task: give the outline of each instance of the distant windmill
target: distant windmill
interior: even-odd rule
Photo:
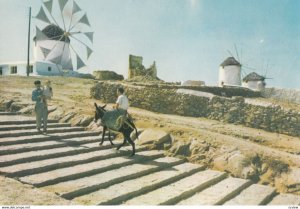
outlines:
[[[234,56],[230,50],[226,50],[230,56],[225,61],[220,64],[219,75],[219,83],[218,81],[219,86],[241,86],[242,84],[242,77],[244,77],[248,74],[247,70],[256,71],[256,69],[248,66],[243,63],[242,56],[242,49],[240,50],[240,54],[237,48],[236,44],[234,44],[235,54]]]
[[[42,2],[42,5],[36,17],[35,17],[41,25],[46,25],[41,31],[40,27],[36,26],[35,49],[35,53],[36,61],[45,63],[49,62],[59,66],[59,70],[77,70],[86,66],[86,62],[92,53],[93,33],[91,30],[90,24],[86,14],[81,9],[74,0],[50,0]]]

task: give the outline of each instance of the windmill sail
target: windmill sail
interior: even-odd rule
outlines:
[[[59,3],[61,11],[63,10],[68,1],[69,0],[59,0]]]
[[[64,69],[73,70],[73,66],[71,58],[70,58],[66,64],[64,65]]]
[[[37,26],[36,29],[36,41],[46,40],[49,39]]]
[[[80,57],[76,54],[77,62],[77,70],[87,65],[85,65],[85,64]]]
[[[87,58],[91,57],[90,56],[93,52],[93,50],[88,47],[86,47],[87,49]]]
[[[50,14],[52,12],[53,0],[48,0],[50,1],[44,2],[44,6],[46,7]]]
[[[90,26],[90,24],[86,15],[86,14],[83,16],[82,17],[78,22],[81,23],[83,23],[89,26]]]
[[[46,48],[40,47],[40,48],[43,53],[45,60],[49,54],[50,54],[51,50]]]
[[[46,15],[44,10],[43,7],[41,7],[39,12],[37,16],[35,18],[39,19],[40,20],[50,24],[50,22],[47,16]]]
[[[74,14],[80,11],[81,11],[81,9],[74,0],[73,3],[72,15],[73,14]]]
[[[91,42],[93,43],[93,36],[94,32],[85,32],[84,34],[88,37]]]
[[[62,55],[60,55],[51,59],[49,59],[49,61],[55,64],[60,65],[61,65]]]

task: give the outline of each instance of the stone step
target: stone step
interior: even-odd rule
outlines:
[[[157,172],[138,178],[131,180],[125,181],[121,183],[111,186],[107,188],[96,191],[73,199],[75,201],[79,204],[90,205],[117,205],[134,197],[138,195],[141,195],[151,191],[179,180],[180,179],[193,174],[203,169],[205,167],[203,166],[189,163],[185,163],[180,165]]]
[[[180,205],[220,205],[237,195],[240,192],[251,184],[251,181],[243,179],[229,177],[229,178],[226,179],[200,192],[196,194],[191,197],[184,200],[178,203]]]
[[[124,166],[132,164],[138,161],[143,161],[146,159],[148,160],[158,158],[163,156],[163,153],[158,151],[143,151],[138,153],[133,157],[117,157],[109,159],[96,161],[96,162],[87,163],[82,165],[78,165],[71,167],[59,169],[43,173],[28,176],[20,178],[19,180],[25,183],[31,184],[38,187],[46,186],[66,181],[72,180],[89,176],[114,169]],[[120,152],[124,152],[124,155],[130,155],[131,149],[127,151],[118,151]]]
[[[42,133],[40,133],[35,129],[31,129],[27,130],[22,130],[4,131],[0,131],[0,138],[8,137],[12,137],[27,136],[39,135]],[[51,134],[56,133],[63,133],[79,131],[83,131],[86,130],[82,127],[59,127],[57,128],[49,128],[47,129],[47,133]]]
[[[3,115],[7,116],[16,115],[20,115],[20,113],[18,112],[0,112],[0,116],[4,116]]]
[[[32,162],[28,162],[24,163],[0,168],[0,172],[9,177],[22,177],[24,176],[47,172],[53,170],[69,167],[81,164],[85,164],[101,160],[117,157],[123,156],[128,153],[122,152],[117,152],[111,149],[105,150],[98,150],[86,153],[83,153],[79,155],[67,156],[48,159]]]
[[[26,136],[12,137],[0,138],[0,146],[9,145],[17,145],[24,146],[23,144],[33,143],[36,142],[55,141],[64,141],[65,139],[81,137],[95,136],[99,136],[99,140],[101,139],[100,132],[82,131],[74,131],[76,132],[58,133],[54,133],[45,135],[39,134],[41,135]],[[1,151],[0,154],[1,155],[2,155]]]
[[[171,184],[148,193],[131,199],[124,204],[129,205],[173,205],[183,199],[187,198],[204,189],[220,181],[225,178],[226,178],[227,174],[223,172],[221,172],[210,170],[206,170],[204,171],[198,172],[190,176],[184,178],[178,181]]]
[[[99,138],[98,136],[96,137],[83,137],[81,138],[83,142],[87,142],[87,144],[81,144],[81,146],[70,146],[52,149],[40,150],[21,153],[18,154],[2,155],[0,159],[0,167],[8,166],[28,162],[32,162],[46,159],[56,157],[70,156],[93,151],[98,150],[112,148],[112,147],[109,142],[105,142],[102,146],[99,146]],[[90,140],[94,141],[94,140],[98,142],[95,142],[89,143]]]
[[[151,161],[147,161],[142,163],[138,163],[131,165],[126,166],[113,170],[87,177],[71,181],[63,182],[58,184],[45,187],[43,189],[54,192],[59,195],[67,199],[72,199],[76,197],[84,195],[110,186],[119,183],[153,173],[179,164],[184,163],[184,160],[176,158],[170,157],[164,157]]]
[[[300,195],[288,194],[279,194],[273,198],[268,204],[269,205],[287,205],[291,206],[292,205],[299,206],[300,204]]]
[[[254,185],[251,185],[247,188],[242,191],[242,192],[232,199],[224,203],[226,204],[223,205],[264,205],[271,200],[271,199],[276,193],[276,189],[272,187],[256,184],[252,184]]]
[[[0,126],[0,131],[6,131],[19,130],[32,129],[36,129],[36,125],[34,124],[24,124],[20,125],[4,125]],[[49,129],[50,128],[65,127],[71,127],[71,124],[67,123],[51,123],[47,125]]]
[[[31,124],[36,124],[36,119],[32,117],[21,116],[21,115],[19,116],[0,116],[0,125],[14,125]],[[58,120],[54,120],[51,119],[47,120],[48,125],[50,123],[58,123]]]

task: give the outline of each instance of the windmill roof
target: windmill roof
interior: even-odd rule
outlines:
[[[59,40],[65,42],[70,42],[70,39],[67,37],[62,35],[64,35],[64,32],[59,26],[53,24],[46,26],[42,31],[49,39],[54,40]]]
[[[241,66],[241,64],[233,57],[228,57],[227,59],[220,64],[220,66],[224,67],[227,66],[234,65]]]
[[[243,81],[247,82],[250,81],[264,81],[265,79],[265,77],[261,76],[254,72],[253,72],[249,74],[243,78]]]

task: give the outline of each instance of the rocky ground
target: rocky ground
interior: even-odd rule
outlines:
[[[273,133],[257,129],[250,128],[238,125],[228,124],[213,120],[199,118],[185,117],[172,115],[160,114],[136,108],[130,108],[130,112],[135,120],[136,124],[139,129],[152,129],[170,133],[172,139],[172,143],[158,144],[152,144],[149,148],[158,148],[165,149],[167,155],[176,156],[187,159],[192,162],[199,162],[212,169],[229,172],[232,176],[251,179],[262,184],[275,186],[279,192],[300,194],[300,141],[299,137],[294,137],[282,134]],[[2,110],[9,106],[9,111],[20,111],[26,114],[32,114],[34,105],[31,99],[31,93],[34,87],[33,82],[37,79],[44,81],[48,79],[52,82],[52,86],[54,90],[54,98],[50,102],[50,117],[70,122],[74,125],[80,125],[87,126],[92,122],[94,111],[94,102],[97,102],[100,106],[101,102],[90,98],[90,89],[96,81],[88,79],[53,77],[45,78],[47,77],[0,77],[0,106]],[[276,103],[283,107],[299,111],[300,105],[289,103],[281,102]],[[10,185],[11,188],[22,186],[15,183],[11,183],[9,179],[4,178],[2,182],[6,182],[1,185],[1,190],[5,189],[5,185]],[[256,101],[251,101],[261,103],[275,103],[278,101],[260,98]],[[24,189],[34,192],[33,188],[25,187]],[[51,202],[51,196],[44,200]],[[30,192],[24,194],[32,195]],[[96,126],[91,124],[90,127]]]

